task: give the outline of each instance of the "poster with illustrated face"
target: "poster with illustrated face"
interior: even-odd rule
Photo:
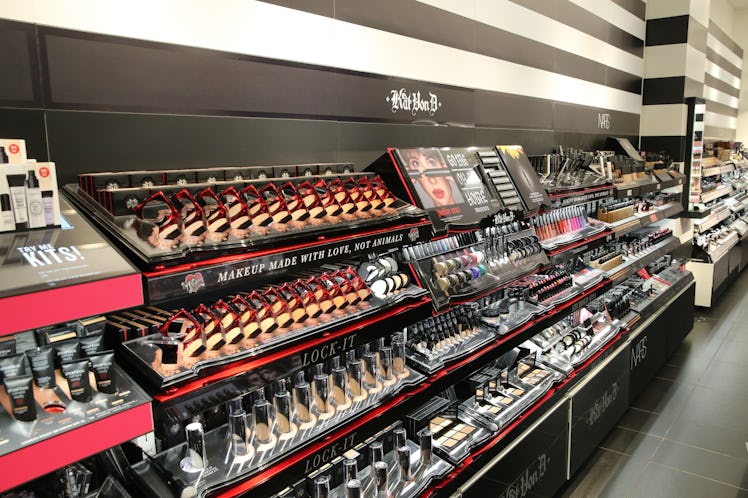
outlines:
[[[482,218],[495,214],[502,206],[491,194],[484,184],[479,170],[480,164],[476,149],[456,148],[416,148],[412,149],[396,149],[396,155],[402,171],[410,184],[410,189],[416,199],[419,206],[429,212],[432,222],[437,230],[444,230],[448,224],[457,225],[470,225],[478,223]]]
[[[545,189],[541,183],[538,175],[532,166],[522,146],[516,145],[508,146],[497,146],[496,149],[510,176],[524,204],[526,211],[531,212],[536,212],[542,205],[550,206],[550,200]]]

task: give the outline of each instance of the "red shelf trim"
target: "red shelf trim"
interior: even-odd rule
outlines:
[[[549,251],[547,254],[549,258],[584,245],[595,241],[605,237],[612,233],[607,229],[601,232],[579,241],[565,245]]]
[[[147,433],[153,430],[153,422],[150,402],[138,406],[69,431],[0,457],[0,492],[6,491],[14,487],[82,459]]]
[[[0,299],[0,313],[4,322],[0,335],[6,335],[18,332],[121,309],[143,305],[143,289],[141,275],[137,273],[97,281],[49,289]]]
[[[218,371],[185,384],[171,388],[166,393],[153,395],[155,399],[163,403],[203,388],[212,383],[238,375],[245,372],[254,370],[283,358],[291,356],[299,352],[348,334],[404,312],[430,304],[430,298],[423,296],[418,300],[356,322],[333,332],[283,348],[277,352],[259,357],[252,357],[232,363]]]

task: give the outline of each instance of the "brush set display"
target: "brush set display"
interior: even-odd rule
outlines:
[[[342,323],[373,313],[410,289],[408,285],[393,292],[375,296],[366,281],[351,267],[341,267],[320,273],[300,272],[298,279],[249,291],[241,291],[218,300],[209,305],[201,304],[190,310],[167,311],[152,307],[114,314],[107,317],[111,323],[123,323],[125,314],[132,322],[150,324],[149,335],[124,342],[123,352],[128,359],[152,373],[153,381],[158,384],[168,384],[196,375],[204,368],[259,354],[299,338],[321,333]]]
[[[560,191],[604,184],[607,180],[603,174],[604,170],[601,165],[605,163],[605,158],[599,154],[568,148],[559,147],[558,153],[529,157],[532,165],[549,191]]]
[[[434,479],[443,476],[454,467],[434,453],[434,435],[427,427],[414,434],[408,432],[400,421],[386,428],[331,462],[326,468],[308,474],[303,493],[287,491],[288,497],[301,498],[330,498],[335,496],[349,498],[379,497],[396,498],[414,498],[420,495]],[[285,496],[284,492],[278,496]]]
[[[161,467],[195,489],[197,494],[203,495],[233,479],[244,478],[260,470],[267,464],[325,434],[363,412],[378,405],[407,386],[422,382],[424,377],[413,371],[406,365],[404,340],[401,334],[393,335],[346,351],[323,362],[314,364],[230,401],[225,405],[225,422],[215,427],[208,426],[206,418],[198,417],[184,426],[185,441],[155,456]]]

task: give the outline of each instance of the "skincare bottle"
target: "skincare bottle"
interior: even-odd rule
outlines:
[[[46,226],[44,208],[40,186],[34,170],[28,170],[28,175],[26,183],[26,195],[28,210],[28,218],[29,228],[40,228]]]
[[[0,195],[0,232],[14,231],[16,227],[13,215],[10,194],[4,193]]]
[[[46,226],[55,226],[55,201],[54,192],[51,190],[45,190],[41,192],[44,214],[44,219]]]
[[[6,176],[9,187],[16,227],[16,230],[26,230],[28,227],[28,218],[26,198],[26,194],[24,186],[25,179],[25,175],[21,174],[13,174]]]

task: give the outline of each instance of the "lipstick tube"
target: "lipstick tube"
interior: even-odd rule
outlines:
[[[407,446],[407,434],[405,428],[400,427],[393,430],[393,434],[395,438],[395,447],[398,448],[402,447]]]
[[[357,461],[354,459],[346,459],[343,463],[343,468],[344,482],[348,482],[354,480],[358,478],[358,474]]]
[[[357,398],[363,395],[362,363],[361,360],[356,359],[348,361],[349,388],[353,397]]]
[[[391,346],[392,346],[393,362],[393,370],[396,375],[403,375],[406,373],[405,352],[405,345],[404,341],[400,337],[396,340],[393,339]]]
[[[377,379],[378,375],[377,362],[377,353],[370,352],[364,354],[363,357],[365,368],[364,384],[366,388],[373,389],[377,387]]]
[[[381,375],[382,379],[386,382],[391,382],[395,380],[393,368],[393,353],[392,348],[388,346],[380,347],[379,355],[379,359],[381,363]]]
[[[276,414],[276,422],[278,430],[281,434],[285,434],[291,432],[291,394],[287,391],[279,391],[274,394],[274,406]]]
[[[346,481],[345,488],[346,486],[346,498],[362,498],[362,483],[357,479],[353,479]]]
[[[341,366],[332,369],[332,378],[333,386],[332,391],[333,399],[338,407],[348,404],[348,399],[347,394],[348,390],[347,379],[347,372],[345,368]]]
[[[327,414],[332,411],[332,407],[330,404],[330,398],[329,379],[328,375],[322,373],[314,375],[314,399],[317,409],[320,414]]]
[[[329,476],[320,476],[314,479],[315,498],[329,498],[330,490],[330,480]]]

